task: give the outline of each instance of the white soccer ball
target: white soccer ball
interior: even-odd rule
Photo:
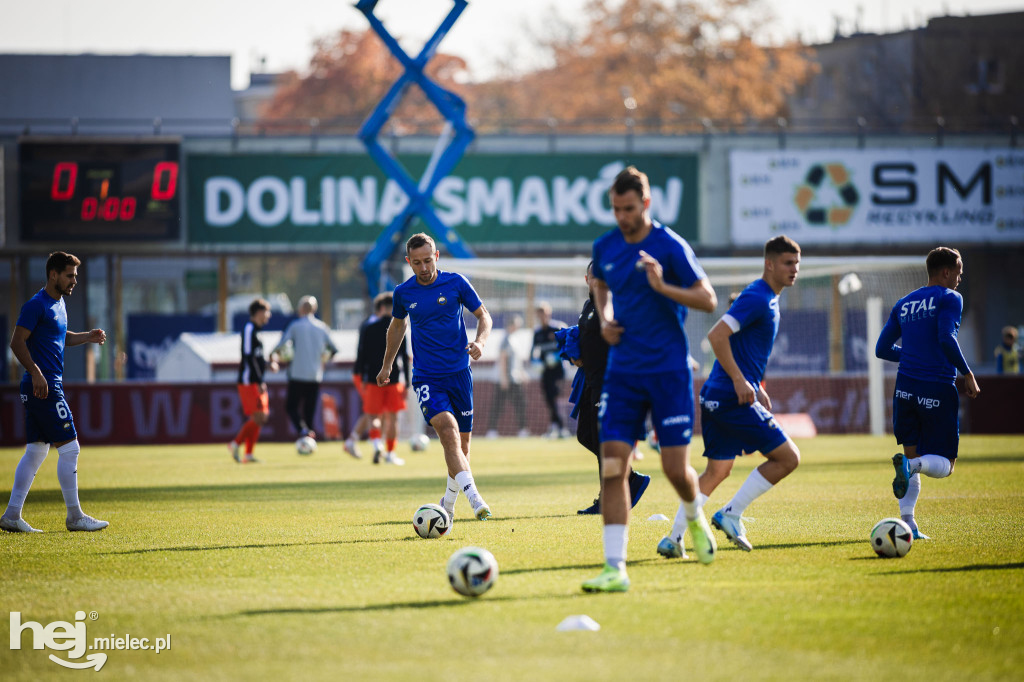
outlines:
[[[317,450],[317,442],[312,437],[304,436],[295,441],[295,447],[299,455],[311,455]]]
[[[413,517],[413,526],[417,534],[423,539],[438,538],[447,534],[451,530],[452,521],[447,512],[438,504],[431,503],[423,505],[417,509]]]
[[[429,437],[425,434],[419,434],[412,437],[409,443],[412,450],[417,452],[426,450],[429,445],[430,441]]]
[[[498,565],[493,555],[485,549],[477,547],[465,547],[455,552],[450,558],[447,564],[447,572],[449,581],[453,589],[460,594],[469,597],[477,597],[488,591],[495,583],[498,577]]]
[[[897,518],[885,518],[878,522],[873,528],[870,535],[871,546],[878,556],[888,558],[899,558],[904,556],[910,551],[913,540],[912,530],[905,522]]]

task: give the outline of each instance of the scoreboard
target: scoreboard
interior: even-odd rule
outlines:
[[[25,138],[19,141],[19,166],[21,222],[21,240],[26,241],[64,240],[69,241],[119,240],[132,241],[160,241],[177,239],[180,234],[180,143],[176,140],[147,141],[52,138]]]

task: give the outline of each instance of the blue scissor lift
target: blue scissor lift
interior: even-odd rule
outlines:
[[[447,248],[451,255],[458,258],[474,257],[472,250],[453,229],[442,222],[431,205],[431,199],[439,182],[453,170],[476,135],[466,119],[466,105],[462,99],[430,80],[425,73],[425,66],[435,54],[439,44],[467,6],[467,0],[454,0],[453,7],[414,60],[407,54],[374,13],[379,0],[360,0],[356,5],[395,58],[403,65],[405,70],[364,123],[358,134],[371,156],[390,178],[399,184],[410,199],[406,207],[383,231],[362,263],[371,296],[395,286],[386,267],[388,260],[402,242],[407,229],[418,216]],[[447,123],[426,171],[417,184],[394,155],[379,142],[378,136],[408,87],[417,84]]]

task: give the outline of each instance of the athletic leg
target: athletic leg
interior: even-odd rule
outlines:
[[[320,389],[320,384],[316,382],[303,382],[302,391],[302,406],[301,411],[302,419],[303,435],[308,435],[315,436],[313,428],[315,421],[316,410],[318,406]]]
[[[289,380],[287,385],[286,402],[286,412],[297,434],[301,436],[306,434],[303,427],[302,418],[300,412],[300,406],[302,399],[302,392],[298,382],[293,380]]]
[[[33,528],[22,519],[22,510],[29,491],[36,475],[47,455],[50,445],[44,442],[33,442],[26,445],[26,449],[16,468],[13,487],[8,505],[0,521],[0,528],[12,532],[42,532]]]
[[[58,479],[67,509],[66,528],[70,531],[97,531],[109,526],[108,522],[96,519],[84,514],[80,507],[77,477],[77,469],[80,450],[79,442],[75,439],[64,443],[55,444],[59,455],[58,464]]]
[[[628,524],[630,512],[627,483],[627,471],[633,443],[611,440],[601,443],[602,465],[602,483],[601,510],[604,524],[602,532],[605,567],[600,575],[583,583],[582,590],[589,592],[623,592],[629,589],[630,584],[626,570],[628,535]]]

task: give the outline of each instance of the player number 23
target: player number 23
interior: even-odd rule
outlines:
[[[429,386],[424,384],[417,387],[415,389],[417,400],[421,405],[426,403],[430,399],[430,395]]]

